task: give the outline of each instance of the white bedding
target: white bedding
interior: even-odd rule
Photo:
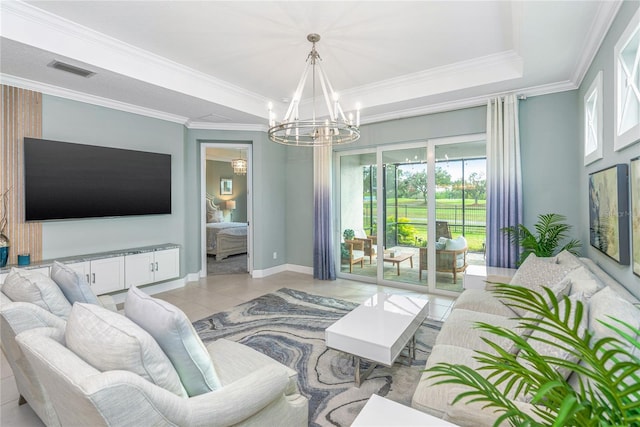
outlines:
[[[246,253],[246,245],[248,224],[240,222],[221,222],[217,223],[206,223],[207,253],[216,255],[216,259],[222,259],[229,255],[241,253]]]

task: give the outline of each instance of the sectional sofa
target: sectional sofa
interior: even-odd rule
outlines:
[[[100,426],[160,425],[165,426],[254,426],[271,425],[306,426],[308,421],[308,400],[299,393],[295,371],[244,345],[223,339],[218,340],[205,347],[185,314],[175,306],[150,296],[134,286],[129,289],[123,312],[117,312],[116,306],[93,295],[83,276],[59,263],[54,263],[50,277],[29,270],[13,269],[4,282],[0,294],[0,320],[2,328],[2,347],[14,372],[22,403],[27,402],[47,426],[83,425]]]
[[[567,252],[562,252],[555,258],[539,258],[530,255],[512,277],[487,277],[487,283],[506,283],[523,286],[540,291],[543,286],[549,288],[559,297],[566,295],[573,299],[581,299],[586,309],[584,326],[593,332],[595,340],[613,333],[600,325],[598,319],[607,321],[610,315],[627,322],[636,328],[640,327],[640,311],[635,305],[639,300],[588,258],[578,258]],[[466,365],[480,373],[487,372],[475,369],[481,365],[474,359],[476,350],[492,352],[492,348],[481,338],[486,337],[495,341],[496,337],[473,327],[478,321],[523,332],[518,326],[518,317],[525,314],[504,304],[488,289],[467,289],[460,295],[436,340],[425,367],[427,369],[439,363]],[[452,405],[453,399],[465,390],[461,387],[448,384],[437,385],[432,373],[424,371],[412,399],[413,407],[461,426],[492,426],[500,414],[489,408],[483,408],[481,404],[466,404],[463,400]],[[525,400],[516,399],[512,400],[524,411],[531,413],[532,405]],[[577,387],[577,379],[569,377],[568,382]]]

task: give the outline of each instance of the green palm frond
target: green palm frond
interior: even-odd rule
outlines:
[[[486,408],[491,408],[499,414],[496,426],[505,421],[515,426],[621,426],[640,425],[640,359],[634,354],[640,347],[636,337],[640,336],[640,330],[613,318],[602,324],[615,333],[615,337],[595,339],[592,333],[579,327],[585,312],[582,303],[577,300],[573,306],[568,297],[563,297],[565,308],[561,308],[561,303],[548,288],[539,293],[526,288],[504,284],[494,284],[494,294],[508,305],[528,311],[528,315],[519,319],[519,325],[515,330],[479,322],[475,327],[491,336],[483,338],[492,351],[477,351],[474,357],[481,366],[475,370],[461,365],[440,363],[427,370],[439,384],[455,384],[464,387],[464,391],[455,399],[456,404],[479,402]],[[573,355],[578,361],[574,361],[539,353],[531,346],[532,339],[555,347]],[[517,396],[530,398],[535,418],[521,411],[512,399]],[[578,376],[577,386],[574,390],[559,371],[561,367]],[[510,351],[505,341],[513,345],[516,351]],[[542,333],[528,335],[536,331]]]
[[[574,254],[578,255],[578,250],[581,246],[581,242],[575,238],[560,247],[561,242],[568,238],[568,234],[572,226],[565,223],[566,217],[560,214],[550,213],[552,214],[539,214],[538,221],[534,226],[536,234],[535,234],[522,224],[503,228],[502,231],[507,234],[509,241],[514,245],[521,246],[522,252],[518,264],[520,264],[532,253],[539,257],[550,257],[565,249]]]

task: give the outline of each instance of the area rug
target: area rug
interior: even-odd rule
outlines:
[[[243,254],[232,255],[222,260],[216,260],[214,256],[207,255],[207,275],[235,274],[248,273],[247,264],[247,253]]]
[[[277,291],[252,300],[231,309],[194,322],[194,326],[205,344],[220,337],[243,343],[273,358],[297,371],[300,391],[309,399],[309,426],[349,426],[373,393],[410,406],[411,399],[442,323],[428,320],[418,329],[416,357],[411,366],[399,363],[390,368],[377,366],[359,388],[354,386],[353,357],[325,347],[324,330],[358,305],[341,299],[319,296],[283,287]]]

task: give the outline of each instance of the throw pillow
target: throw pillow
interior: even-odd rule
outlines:
[[[527,340],[531,347],[540,355],[544,357],[551,357],[562,360],[572,362],[576,362],[580,359],[568,349],[562,347],[566,347],[561,340],[546,332],[535,330],[531,334]],[[574,294],[560,301],[558,306],[560,318],[566,315],[568,303],[570,307],[569,322],[569,327],[576,328],[574,316],[577,302],[581,302],[584,308],[583,314],[577,326],[578,335],[582,335],[587,327],[588,322],[587,307],[586,303],[587,299],[583,294]],[[567,379],[572,371],[565,367],[559,366],[551,361],[549,362],[554,368],[563,378]],[[523,352],[520,352],[516,360],[523,366],[529,365],[528,361],[522,357]]]
[[[447,239],[445,247],[445,250],[462,250],[467,248],[467,242],[465,238],[461,235],[454,239]],[[456,268],[460,268],[464,267],[465,261],[465,253],[456,254]]]
[[[131,287],[127,293],[125,304],[125,315],[149,333],[156,340],[175,368],[189,396],[194,396],[214,390],[221,386],[208,352],[188,318],[180,309],[165,301],[151,297],[135,287]]]
[[[460,236],[454,239],[447,239],[445,247],[446,250],[458,250],[465,249],[467,246],[467,242],[463,235]]]
[[[130,371],[155,384],[181,397],[187,397],[187,393],[181,383],[178,375],[167,356],[163,352],[153,337],[129,319],[122,315],[93,304],[75,303],[71,311],[65,333],[66,346],[73,351],[80,357],[100,371],[121,370]]]
[[[546,261],[544,258],[539,258],[534,254],[530,254],[520,266],[512,278],[510,284],[515,285],[523,286],[533,290],[538,291],[543,287],[549,287],[561,281],[572,268],[562,265]]]
[[[577,268],[584,265],[577,256],[566,250],[562,250],[556,257],[558,265],[559,264],[565,265],[573,268]]]
[[[632,303],[618,295],[611,287],[607,286],[593,295],[589,302],[589,322],[588,327],[594,334],[594,339],[601,339],[607,337],[612,337],[621,339],[618,334],[601,323],[604,322],[616,327],[621,327],[619,323],[615,322],[612,318],[625,322],[635,328],[640,328],[640,310]],[[632,348],[629,344],[628,348],[630,352]]]
[[[84,275],[79,273],[68,266],[57,261],[54,261],[51,272],[51,277],[60,288],[68,301],[72,304],[76,302],[95,304],[101,305],[97,297],[92,290]]]
[[[600,279],[598,279],[587,267],[581,266],[567,273],[566,278],[570,279],[572,284],[570,294],[582,293],[588,298],[597,292],[605,286]]]
[[[71,305],[55,282],[47,276],[39,272],[13,267],[7,276],[2,287],[2,292],[13,301],[20,302],[27,302],[32,303],[43,308],[57,316],[66,320],[69,316],[71,309]]]

